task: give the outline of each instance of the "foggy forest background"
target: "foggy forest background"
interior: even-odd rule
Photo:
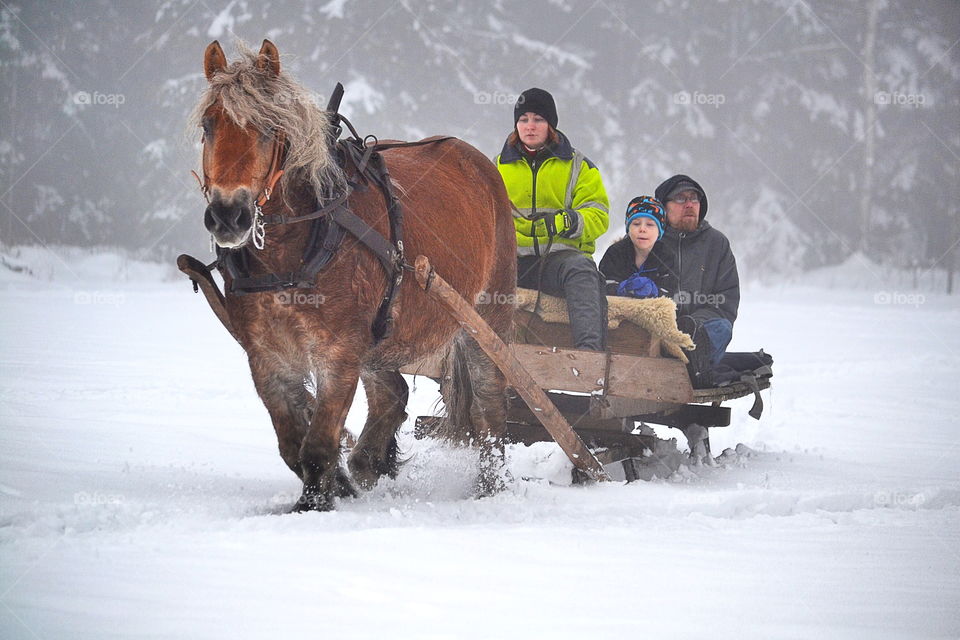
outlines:
[[[337,80],[347,85],[342,110],[364,134],[411,140],[439,133],[459,136],[493,157],[512,126],[512,103],[519,92],[534,85],[552,91],[558,103],[559,127],[600,168],[611,200],[611,229],[599,244],[603,248],[622,234],[622,212],[631,197],[648,192],[673,173],[688,173],[702,183],[710,199],[709,219],[731,238],[743,278],[774,281],[862,256],[896,270],[956,270],[960,232],[960,3],[954,0],[836,2],[820,0],[509,2],[310,0],[304,2],[183,0],[148,2],[1,1],[0,12],[0,247],[33,244],[117,248],[137,258],[168,261],[183,251],[206,255],[207,235],[202,226],[203,201],[189,170],[198,167],[198,133],[186,130],[186,117],[206,84],[201,68],[204,46],[218,38],[231,58],[238,36],[257,48],[264,37],[278,44],[284,66],[324,103]]]

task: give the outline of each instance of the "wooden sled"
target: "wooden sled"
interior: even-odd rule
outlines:
[[[668,354],[660,339],[633,323],[623,322],[608,332],[608,351],[602,353],[573,349],[569,325],[546,321],[528,311],[517,309],[517,337],[508,347],[530,375],[535,385],[546,392],[551,402],[601,465],[621,463],[626,481],[671,475],[683,461],[673,441],[658,438],[646,424],[664,425],[678,429],[686,437],[692,458],[712,464],[708,429],[729,426],[731,421],[730,408],[721,406],[724,401],[752,395],[770,387],[770,375],[758,377],[751,383],[738,381],[717,388],[693,389],[684,363]],[[508,441],[526,444],[552,440],[550,433],[540,424],[539,415],[518,395],[510,398],[507,429]],[[436,357],[401,369],[403,373],[440,379],[441,363]],[[421,416],[416,419],[415,437],[430,437],[440,429],[443,417]],[[582,481],[586,477],[574,460],[574,482]]]

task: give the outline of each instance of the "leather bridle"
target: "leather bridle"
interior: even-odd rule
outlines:
[[[286,140],[284,130],[278,130],[274,136],[270,164],[267,171],[262,180],[263,187],[255,198],[252,238],[255,248],[259,250],[263,249],[265,238],[265,229],[262,208],[269,200],[277,182],[283,174],[284,152],[286,148]],[[210,202],[209,194],[210,188],[205,158],[205,153],[201,152],[203,179],[194,171],[190,171],[198,182],[202,193],[207,203]],[[201,144],[205,146],[205,141],[201,138]]]

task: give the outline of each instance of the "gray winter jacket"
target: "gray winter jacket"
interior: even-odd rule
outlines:
[[[724,234],[713,228],[705,219],[708,207],[706,195],[698,183],[685,175],[677,175],[663,182],[656,190],[656,196],[662,203],[678,183],[687,182],[694,184],[701,195],[700,223],[695,231],[686,234],[668,226],[661,240],[667,253],[671,253],[673,271],[679,282],[674,298],[678,305],[678,316],[691,315],[702,322],[712,318],[724,318],[732,323],[736,320],[740,298],[739,279],[735,260],[728,240]]]
[[[678,304],[678,316],[691,315],[702,321],[718,317],[726,319],[732,323],[736,320],[740,298],[739,281],[736,263],[727,238],[702,218],[699,227],[693,232],[683,233],[671,228],[667,229],[661,241],[674,253],[673,270],[679,282],[674,298]]]

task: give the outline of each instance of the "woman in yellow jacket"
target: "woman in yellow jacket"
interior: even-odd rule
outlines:
[[[596,239],[607,230],[609,203],[599,171],[583,154],[573,148],[566,136],[556,128],[558,121],[555,103],[550,93],[538,88],[531,88],[521,94],[514,108],[515,127],[495,160],[510,198],[517,209],[514,218],[518,249],[518,286],[539,289],[548,294],[565,297],[575,346],[583,349],[604,350],[606,335],[606,300],[603,289],[603,280],[593,259]]]

